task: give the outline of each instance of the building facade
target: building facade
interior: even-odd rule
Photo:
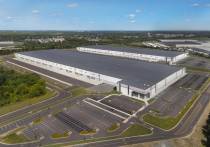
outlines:
[[[173,64],[183,59],[188,57],[188,53],[178,53],[175,55],[168,55],[167,57],[167,53],[172,51],[161,51],[162,53],[163,54],[154,54],[160,52],[158,51],[151,50],[155,53],[151,53],[150,49],[144,50],[142,53],[140,48],[138,52],[135,48],[135,50],[136,51],[132,52],[132,47],[129,52],[129,50],[123,50],[125,49],[120,50],[119,48],[113,48],[113,46],[111,50],[110,51],[109,47],[103,46],[95,46],[91,47],[77,47],[77,50],[81,52],[84,52],[97,54],[113,56],[128,58],[134,59],[151,62],[163,62],[171,64]],[[148,50],[148,52],[146,51]],[[165,55],[164,53],[165,52]]]
[[[67,76],[83,81],[96,85],[103,83],[111,84],[112,85],[116,87],[117,91],[121,92],[124,95],[132,97],[138,99],[147,100],[154,97],[169,86],[181,78],[186,75],[186,73],[185,68],[182,68],[178,69],[160,80],[158,80],[158,82],[150,84],[146,84],[140,85],[141,83],[139,82],[135,83],[135,79],[131,80],[122,78],[121,73],[120,71],[118,76],[117,77],[118,73],[114,74],[110,73],[105,73],[97,72],[97,68],[92,70],[88,69],[82,68],[79,66],[74,66],[51,60],[48,60],[47,57],[45,58],[33,56],[22,53],[16,53],[15,56],[17,60],[42,68],[61,74]],[[138,61],[134,63],[139,63],[142,61]],[[104,57],[100,57],[102,61]],[[140,79],[141,77],[140,75],[139,77],[135,77]],[[108,65],[100,65],[103,66],[110,66]],[[90,58],[94,57],[92,54]],[[108,59],[104,59],[109,61],[109,56]],[[100,55],[95,55],[95,56],[99,56]],[[152,64],[156,64],[154,63],[149,63]],[[78,55],[76,52],[76,56]],[[84,55],[84,57],[86,56],[88,55]],[[114,65],[114,61],[113,59],[113,63]],[[123,59],[120,60],[124,61]]]

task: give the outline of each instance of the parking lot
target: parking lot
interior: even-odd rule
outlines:
[[[31,126],[27,124],[27,129],[23,130],[24,135],[31,140],[34,140],[40,138],[44,138],[49,140],[53,140],[52,135],[58,133],[58,134],[62,134],[66,132],[70,132],[70,134],[67,138],[76,139],[83,139],[84,135],[79,134],[83,131],[88,131],[95,130],[96,132],[97,133],[85,137],[92,137],[90,136],[100,137],[105,136],[109,134],[107,130],[114,124],[117,123],[121,124],[123,120],[122,118],[118,117],[107,112],[92,106],[82,101],[78,103],[73,105],[68,108],[49,117],[49,116],[44,119],[40,124],[36,124]]]
[[[114,124],[120,124],[121,127],[116,131],[118,132],[113,132],[114,135],[121,132],[129,126],[129,123],[123,122],[128,119],[133,117],[132,115],[143,107],[144,103],[132,99],[125,96],[119,96],[115,95],[108,97],[102,97],[102,95],[94,96],[89,98],[88,97],[83,100],[76,103],[67,107],[61,111],[54,114],[45,118],[40,124],[33,125],[24,130],[24,135],[28,137],[31,141],[38,138],[44,138],[49,140],[53,140],[51,135],[57,133],[62,134],[66,132],[71,132],[68,138],[73,139],[81,139],[85,136],[80,134],[83,131],[91,131],[93,130],[97,132],[89,136],[85,137],[101,137],[109,135],[108,129]]]
[[[183,79],[181,80],[183,81],[178,82],[177,85],[178,86],[181,88],[183,88],[191,90],[199,90],[201,88],[202,84],[206,82],[208,80],[208,76],[206,75],[194,74],[190,74]]]
[[[209,59],[198,57],[192,56],[190,57],[189,57],[179,62],[178,64],[186,66],[196,67],[199,68],[210,69],[210,62],[209,62],[210,60]]]
[[[88,104],[84,102],[80,102],[80,103],[69,108],[66,112],[67,114],[71,115],[74,119],[78,120],[84,124],[85,124],[92,129],[95,129],[99,131],[107,131],[108,128],[114,123],[121,123],[122,121],[122,119],[116,116],[109,113],[98,108]]]
[[[69,126],[61,122],[57,119],[54,117],[47,118],[41,122],[41,123],[33,125],[28,125],[27,128],[23,132],[24,135],[31,140],[36,140],[42,138],[49,140],[50,140],[54,139],[52,137],[53,134],[65,134],[63,133],[67,132],[71,135],[68,137],[73,137],[75,136],[71,136],[72,131],[73,132]],[[73,135],[75,135],[74,133]]]
[[[163,92],[157,96],[157,100],[153,103],[146,109],[151,110],[152,110],[159,113],[160,115],[165,116],[176,116],[186,104],[192,97],[195,94],[196,90],[199,90],[203,84],[208,78],[207,75],[195,74],[189,74],[168,88]]]
[[[99,102],[103,102],[102,103],[112,107],[118,109],[127,113],[131,115],[137,111],[145,105],[144,103],[139,101],[140,100],[135,100],[131,98],[124,96],[111,96]]]

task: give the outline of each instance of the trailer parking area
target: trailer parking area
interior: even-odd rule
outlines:
[[[192,73],[194,74],[189,74],[165,90],[165,91],[158,95],[156,101],[151,104],[147,109],[147,110],[151,110],[155,112],[160,114],[162,116],[176,116],[186,104],[193,96],[196,92],[196,91],[200,89],[203,84],[207,81],[208,77],[207,75],[202,74],[198,74]]]
[[[210,70],[210,64],[209,60],[210,61],[209,59],[195,56],[191,56],[191,57],[185,59],[179,62],[178,64],[189,67],[201,68],[205,69]]]
[[[145,103],[140,101],[141,100],[137,100],[124,96],[120,95],[122,96],[112,95],[114,96],[111,96],[107,98],[100,101],[102,103],[112,107],[118,109],[127,113],[131,115],[133,114],[145,105]]]
[[[58,133],[61,134],[65,132],[72,132],[70,128],[66,125],[62,123],[54,117],[49,117],[51,118],[46,118],[44,121],[39,124],[34,125],[30,126],[28,126],[26,127],[28,128],[23,131],[24,135],[28,138],[30,138],[30,140],[35,140],[39,138],[44,138],[53,139],[51,138],[52,134]]]
[[[116,123],[120,123],[124,120],[120,118],[107,112],[92,106],[84,102],[80,102],[80,103],[69,108],[65,113],[72,116],[75,119],[81,122],[89,127],[89,128],[97,130],[101,132],[107,131],[107,130],[112,124]]]

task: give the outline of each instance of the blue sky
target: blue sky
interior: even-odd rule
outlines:
[[[210,0],[0,0],[0,30],[210,30]]]

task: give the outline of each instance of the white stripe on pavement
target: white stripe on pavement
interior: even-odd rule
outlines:
[[[116,116],[122,119],[126,119],[126,118],[117,114],[102,108],[96,105],[84,100],[84,102],[90,105],[102,110]]]

